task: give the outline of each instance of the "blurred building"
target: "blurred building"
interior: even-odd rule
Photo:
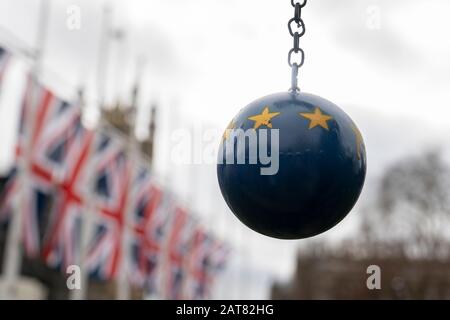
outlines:
[[[450,299],[450,261],[442,261],[430,259],[420,259],[414,260],[403,256],[379,257],[375,256],[362,258],[357,258],[351,255],[336,255],[328,253],[313,253],[298,256],[296,272],[288,284],[277,284],[273,285],[271,294],[273,299],[398,299]],[[381,270],[381,289],[368,290],[367,281],[370,275],[366,269],[371,265],[378,265]]]
[[[124,106],[118,103],[112,107],[104,108],[102,110],[102,118],[106,120],[107,122],[126,136],[129,137],[133,128],[134,128],[133,123],[136,116],[136,109],[132,106]],[[156,125],[156,115],[157,109],[156,105],[152,105],[151,110],[151,116],[150,121],[148,127],[148,138],[138,141],[139,149],[143,153],[151,162],[153,158],[154,140]]]

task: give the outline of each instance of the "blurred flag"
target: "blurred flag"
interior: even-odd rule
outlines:
[[[155,254],[154,265],[159,260],[155,257],[160,254],[161,248],[161,244],[159,241],[155,242],[151,237],[147,237],[147,232],[151,232],[153,225],[157,209],[162,203],[162,192],[160,188],[156,186],[150,174],[148,167],[144,164],[139,164],[136,176],[133,183],[132,190],[135,202],[132,210],[133,214],[132,239],[132,247],[130,260],[130,281],[134,284],[140,287],[146,287],[147,279],[152,276],[152,271],[147,268],[153,269],[156,265],[150,267],[147,263],[147,258],[152,252]]]
[[[193,242],[193,234],[196,226],[196,222],[187,212],[183,207],[176,206],[168,237],[168,255],[166,263],[166,298],[171,299],[183,299],[183,288],[185,279],[187,275],[186,264],[188,259],[187,258]]]
[[[175,205],[174,196],[168,191],[163,191],[156,186],[153,186],[155,192],[160,197],[159,202],[154,208],[154,211],[146,218],[148,219],[144,231],[143,247],[142,251],[144,255],[145,290],[151,296],[162,297],[164,290],[164,280],[162,276],[165,267],[163,254],[166,250],[166,242],[168,231],[174,212]]]
[[[221,241],[217,239],[215,239],[212,246],[211,253],[208,257],[207,262],[207,266],[208,272],[212,278],[216,278],[225,268],[231,252],[231,248]]]
[[[40,252],[50,266],[64,270],[67,266],[81,261],[81,226],[86,214],[92,214],[94,231],[87,248],[86,266],[91,277],[106,280],[115,279],[122,258],[128,259],[129,280],[136,285],[146,288],[149,294],[172,299],[194,298],[203,299],[209,296],[211,282],[223,268],[229,252],[227,247],[207,234],[186,210],[177,204],[173,195],[156,184],[148,168],[144,163],[132,164],[127,155],[126,140],[109,128],[94,132],[83,127],[81,120],[81,109],[79,105],[66,102],[30,77],[24,94],[16,154],[18,165],[11,172],[0,196],[0,224],[7,225],[13,210],[23,209],[23,243],[27,256],[36,257]],[[126,227],[132,237],[130,257],[123,257],[122,241]],[[10,54],[0,47],[0,81]],[[131,225],[126,225],[125,216],[129,199],[133,200]],[[131,177],[131,165],[137,165],[135,176]],[[95,212],[85,212],[91,205]]]
[[[39,245],[43,236],[43,232],[44,228],[43,224],[45,220],[43,216],[50,208],[52,203],[52,190],[48,188],[45,183],[39,183],[39,179],[32,180],[25,186],[20,185],[20,180],[17,176],[17,169],[13,169],[10,173],[7,182],[0,198],[0,225],[7,225],[11,216],[18,208],[18,201],[24,201],[23,208],[25,212],[22,228],[23,229],[22,238],[26,253],[28,257],[37,257],[40,249]]]
[[[68,159],[76,161],[73,157],[68,156],[68,152],[74,145],[74,141],[81,129],[80,108],[75,105],[71,105],[55,96],[52,92],[34,81],[30,75],[24,95],[17,147],[17,152],[18,161],[22,161],[26,148],[31,148],[26,152],[29,156],[29,171],[25,179],[19,179],[19,175],[13,174],[11,185],[7,190],[15,190],[6,195],[6,202],[13,203],[13,199],[8,200],[11,196],[18,197],[17,201],[23,202],[21,207],[25,209],[23,223],[23,235],[25,250],[28,256],[34,257],[39,254],[45,226],[53,200],[52,194],[60,187],[58,178],[65,177],[71,164]]]
[[[130,163],[126,156],[125,149],[125,144],[116,137],[106,132],[100,134],[100,138],[94,154],[95,172],[95,190],[97,213],[94,236],[90,242],[88,250],[87,266],[91,276],[103,280],[114,279],[117,273],[122,253],[121,248],[122,235],[125,227],[125,213],[128,194],[130,183]]]
[[[75,104],[70,104],[54,95],[51,91],[30,80],[25,94],[18,148],[19,157],[23,155],[25,148],[31,145],[30,156],[30,180],[46,186],[48,190],[53,190],[54,204],[43,250],[44,257],[50,265],[64,267],[74,263],[78,244],[80,219],[78,216],[82,205],[81,191],[85,181],[81,181],[89,159],[89,148],[94,134],[84,129],[81,123],[81,108]],[[29,226],[25,233],[25,248],[30,247],[29,242],[34,242],[37,246],[33,247],[34,254],[38,251],[40,242],[31,237],[39,225],[39,219],[25,215],[24,224]],[[49,208],[35,214],[48,215]],[[29,111],[34,116],[30,120]],[[32,123],[25,123],[26,119]],[[32,139],[30,143],[25,139]]]
[[[189,299],[201,300],[210,297],[210,291],[213,280],[208,272],[208,260],[212,252],[214,242],[212,237],[205,231],[203,227],[198,226],[194,232],[192,248],[188,259],[187,268],[187,279],[184,287],[185,297]]]
[[[94,136],[93,132],[88,131],[81,126],[81,121],[78,121],[76,134],[70,139],[65,151],[64,162],[64,171],[56,171],[56,165],[52,179],[55,185],[55,201],[51,217],[51,221],[44,246],[43,251],[43,255],[49,265],[56,267],[61,267],[63,271],[70,265],[77,263],[79,261],[81,229],[81,222],[83,211],[87,201],[83,196],[83,189],[89,185],[88,178],[86,174],[88,169],[90,157],[90,151]]]
[[[230,252],[229,248],[225,244],[208,233],[200,225],[195,229],[194,237],[188,264],[188,276],[186,281],[185,290],[186,297],[189,299],[206,299],[211,298],[212,288],[215,281],[219,276],[221,271],[223,271],[226,265]]]

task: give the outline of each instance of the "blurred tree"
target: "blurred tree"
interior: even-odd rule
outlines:
[[[411,256],[418,256],[426,258],[447,258],[450,254],[450,239],[448,235],[448,228],[450,224],[450,199],[449,195],[450,185],[450,169],[444,161],[440,152],[433,150],[420,155],[403,160],[389,167],[381,178],[374,206],[367,210],[363,216],[362,229],[368,241],[374,246],[397,252],[401,250],[405,254]]]

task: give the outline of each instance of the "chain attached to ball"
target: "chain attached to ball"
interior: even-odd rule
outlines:
[[[304,22],[301,17],[302,9],[306,4],[307,0],[302,1],[304,2],[298,2],[294,3],[294,0],[291,0],[291,4],[295,9],[293,18],[289,20],[288,25],[288,29],[290,34],[293,38],[293,48],[289,51],[288,58],[288,63],[292,70],[291,79],[291,86],[290,91],[299,92],[300,90],[298,86],[298,69],[302,66],[304,62],[305,54],[302,48],[300,48],[300,38],[304,35],[306,30]],[[299,55],[298,60],[292,63],[293,55]],[[293,27],[294,22],[297,25],[296,30]]]

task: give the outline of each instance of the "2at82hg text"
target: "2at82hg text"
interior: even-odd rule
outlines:
[[[212,314],[217,315],[274,315],[274,309],[273,305],[243,304],[221,304],[218,308],[214,306],[191,306],[184,304],[182,306],[178,306],[176,310],[176,315],[195,315],[202,316],[205,318]]]

